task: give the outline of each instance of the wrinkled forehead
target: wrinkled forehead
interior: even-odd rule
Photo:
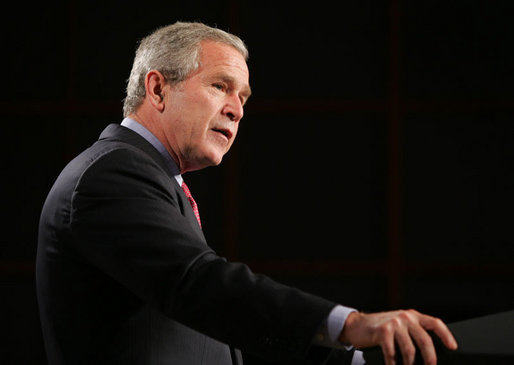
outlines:
[[[235,48],[229,45],[217,42],[209,41],[205,41],[201,43],[199,65],[197,72],[207,73],[211,75],[216,75],[221,78],[232,83],[236,83],[249,96],[251,93],[249,82],[249,70],[244,56]]]

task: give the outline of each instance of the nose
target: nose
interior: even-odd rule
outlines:
[[[243,106],[241,102],[241,101],[237,95],[234,95],[229,98],[224,106],[222,111],[223,115],[227,116],[231,121],[235,122],[239,122],[242,118],[244,114]]]

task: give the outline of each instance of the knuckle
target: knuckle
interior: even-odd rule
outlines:
[[[409,309],[406,311],[413,315],[418,315],[420,314],[417,310],[413,309]]]
[[[395,317],[397,318],[392,318],[388,324],[388,327],[391,332],[393,332],[402,326],[401,325],[402,321],[399,318]]]
[[[436,365],[437,363],[437,358],[434,356],[429,356],[425,361],[426,365]]]
[[[384,338],[388,338],[392,336],[394,336],[394,334],[396,330],[395,324],[391,322],[387,322],[389,323],[385,323],[378,328],[378,332],[380,337]]]
[[[442,320],[438,318],[435,318],[434,321],[434,325],[437,327],[446,327],[446,326]]]
[[[430,338],[428,337],[420,337],[417,342],[419,347],[424,347],[431,346],[432,344],[432,342]]]
[[[389,325],[393,331],[402,328],[405,321],[402,317],[394,317],[396,318],[392,318],[389,322]]]
[[[387,324],[383,324],[385,325],[381,325],[377,330],[378,334],[382,337],[386,336],[391,333],[391,326]]]
[[[405,310],[404,310],[400,312],[398,317],[402,319],[403,320],[410,320],[411,316],[410,312]]]
[[[396,328],[400,327],[404,319],[403,318],[402,314],[401,314],[397,317],[395,317],[391,319],[391,322],[390,322],[393,327]]]
[[[409,346],[409,347],[405,349],[405,356],[406,354],[407,358],[412,359],[415,357],[415,353],[416,353],[415,347],[411,346]]]

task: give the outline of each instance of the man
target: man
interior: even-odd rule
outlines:
[[[394,364],[396,343],[406,364],[413,362],[416,343],[427,363],[435,364],[435,351],[427,330],[433,330],[449,348],[456,348],[455,340],[441,320],[412,311],[364,314],[278,283],[252,272],[243,264],[226,262],[209,248],[202,233],[198,209],[182,177],[184,173],[220,163],[235,139],[245,103],[250,96],[247,50],[240,38],[198,23],[177,23],[158,30],[143,40],[138,49],[128,84],[122,125],[109,125],[95,144],[78,156],[63,170],[50,192],[41,214],[36,276],[43,333],[49,364],[242,364],[240,349],[277,363],[321,364],[331,357],[350,364],[354,348],[381,345],[387,364]],[[355,351],[354,364],[362,360]]]

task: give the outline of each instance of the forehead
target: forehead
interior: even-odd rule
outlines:
[[[249,74],[248,68],[245,59],[241,53],[231,46],[213,41],[203,41],[200,45],[200,65],[197,72],[210,74],[221,73],[225,74],[230,77],[235,78],[240,82],[248,86]]]

